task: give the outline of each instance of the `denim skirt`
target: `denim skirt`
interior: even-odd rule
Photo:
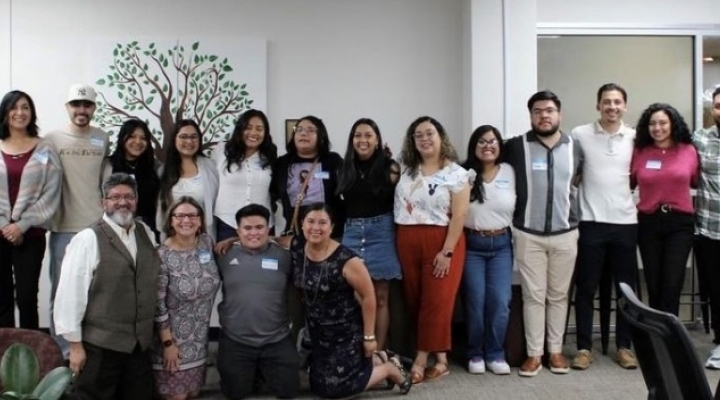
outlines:
[[[354,251],[364,262],[368,269],[370,275],[373,280],[389,280],[402,278],[401,269],[396,249],[394,218],[392,213],[366,218],[347,218],[342,243]]]

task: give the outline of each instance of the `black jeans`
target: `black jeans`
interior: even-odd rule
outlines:
[[[702,289],[707,292],[709,298],[711,317],[711,325],[714,335],[714,342],[720,345],[720,283],[720,252],[720,240],[715,240],[702,235],[696,236],[694,248],[694,253],[697,265],[698,280]]]
[[[86,353],[86,362],[84,368],[75,379],[71,400],[152,400],[154,391],[153,376],[149,351],[144,351],[137,345],[132,353],[123,353],[99,347],[83,341],[83,346]]]
[[[651,214],[638,213],[638,244],[641,255],[647,287],[649,307],[678,315],[680,295],[684,282],[688,257],[693,244],[694,228],[694,216],[690,214],[658,211]]]
[[[218,346],[217,367],[221,380],[221,388],[225,396],[231,400],[237,400],[249,397],[252,393],[256,370],[259,369],[261,374],[269,383],[277,398],[286,399],[297,397],[299,390],[299,357],[290,335],[276,343],[272,343],[259,347],[242,344],[231,339],[221,332]]]
[[[4,238],[0,238],[0,327],[15,327],[15,301],[16,299],[20,317],[20,327],[28,329],[39,329],[38,312],[38,286],[46,244],[45,235],[27,239],[19,246],[14,246]]]
[[[619,281],[625,283],[634,288],[637,280],[637,225],[633,224],[626,225],[591,222],[580,222],[579,227],[578,254],[576,263],[575,280],[576,289],[575,296],[575,306],[577,329],[577,350],[592,350],[592,327],[594,312],[594,298],[601,279],[603,270],[607,269],[612,275],[615,286],[616,299],[620,299]],[[627,322],[620,312],[616,312],[616,347],[629,349],[631,345],[631,334]]]

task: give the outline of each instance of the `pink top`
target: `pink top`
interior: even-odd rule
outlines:
[[[652,146],[634,150],[631,166],[631,186],[639,188],[639,201],[637,205],[638,211],[642,213],[653,213],[663,204],[669,205],[673,209],[679,212],[694,214],[694,209],[690,189],[696,186],[699,172],[699,162],[697,152],[692,144],[681,143],[675,146],[665,149]]]

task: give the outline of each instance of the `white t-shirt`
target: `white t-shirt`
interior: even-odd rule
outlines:
[[[637,211],[630,187],[630,167],[634,146],[635,130],[623,124],[618,132],[612,135],[604,131],[600,123],[596,122],[576,127],[571,133],[579,147],[581,155],[582,180],[579,189],[580,220],[614,224],[637,224]]]
[[[515,174],[512,166],[506,163],[501,163],[499,171],[491,182],[482,182],[485,194],[485,198],[483,204],[476,201],[471,201],[469,206],[468,213],[464,226],[470,229],[477,230],[494,230],[504,228],[511,225],[516,199]],[[474,179],[482,179],[479,175]]]
[[[419,171],[415,179],[409,175],[407,169],[403,171],[395,190],[394,212],[395,222],[401,225],[432,225],[445,226],[449,225],[451,206],[451,193],[458,193],[474,174],[474,171],[467,171],[458,164],[453,162],[431,175],[424,176]]]
[[[255,152],[252,156],[242,161],[242,169],[234,163],[228,173],[225,151],[226,141],[219,144],[213,153],[219,176],[219,191],[215,206],[215,215],[227,225],[237,228],[237,224],[235,220],[235,215],[239,209],[249,204],[259,204],[271,211],[270,184],[272,175],[270,166],[264,167],[259,152]],[[274,219],[271,214],[270,226],[274,226]]]

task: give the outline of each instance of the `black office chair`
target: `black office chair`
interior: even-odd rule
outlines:
[[[620,310],[632,328],[632,336],[636,354],[648,391],[648,400],[712,400],[713,396],[702,367],[688,333],[684,326],[675,315],[649,308],[639,301],[631,288],[624,283],[620,283],[620,288],[624,297],[620,300]]]

